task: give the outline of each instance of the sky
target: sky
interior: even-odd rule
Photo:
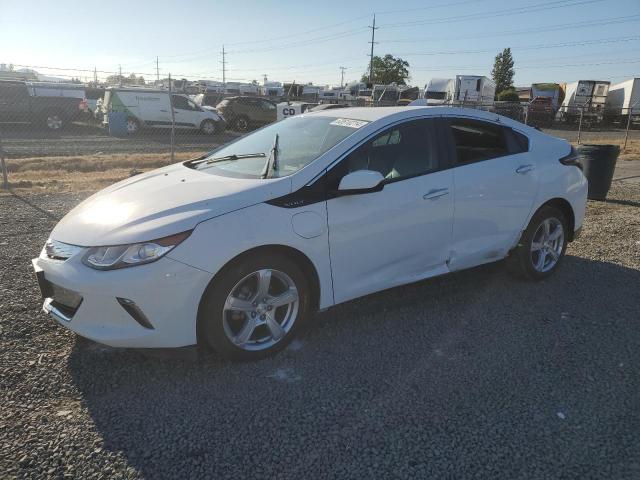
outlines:
[[[96,68],[101,79],[118,70],[155,79],[157,58],[161,77],[222,80],[222,45],[226,50],[227,81],[262,81],[265,74],[272,81],[340,85],[343,66],[345,82],[359,79],[368,67],[373,14],[376,18],[374,55],[397,55],[410,63],[410,84],[423,86],[433,77],[452,77],[457,74],[490,75],[495,54],[510,46],[515,60],[515,85],[527,86],[534,82],[566,82],[584,79],[619,81],[640,75],[640,0],[475,0],[335,1],[307,2],[280,0],[276,2],[231,0],[133,1],[38,1],[0,0],[0,63],[32,67],[42,74],[91,79]]]

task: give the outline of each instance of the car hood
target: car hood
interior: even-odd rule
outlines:
[[[108,187],[85,200],[68,213],[57,225],[51,233],[51,238],[65,243],[82,246],[100,246],[126,244],[157,239],[194,228],[199,222],[289,193],[291,189],[290,178],[270,179],[243,179],[218,176],[186,167],[182,164],[175,164],[170,166],[132,177]]]

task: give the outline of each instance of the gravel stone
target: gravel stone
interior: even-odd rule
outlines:
[[[276,357],[253,363],[230,363],[209,352],[194,358],[106,348],[79,339],[44,315],[30,259],[38,255],[54,223],[86,195],[66,194],[0,197],[0,478],[128,479],[222,478],[503,478],[507,479],[590,478],[640,479],[640,300],[640,183],[615,182],[608,202],[590,202],[582,237],[569,246],[564,264],[554,276],[537,284],[512,279],[498,263],[379,293],[321,312],[293,345]]]

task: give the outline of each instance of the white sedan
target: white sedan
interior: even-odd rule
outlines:
[[[95,194],[76,207],[58,223],[34,265],[44,299],[44,310],[66,327],[84,337],[115,347],[180,347],[203,342],[227,357],[255,359],[282,349],[314,312],[373,292],[506,258],[514,271],[533,280],[544,279],[559,267],[567,245],[579,233],[585,212],[587,183],[574,150],[568,143],[504,117],[481,111],[448,107],[340,108],[305,114],[272,124],[196,159],[132,177]]]

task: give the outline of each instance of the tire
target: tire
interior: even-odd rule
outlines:
[[[216,123],[212,120],[207,119],[202,122],[200,128],[201,132],[206,135],[213,135],[216,133],[217,129]]]
[[[507,263],[510,271],[517,276],[531,280],[542,280],[551,275],[558,267],[564,257],[567,245],[568,231],[567,222],[562,212],[553,206],[543,206],[532,218],[527,228],[523,234],[516,248],[512,251]],[[549,228],[545,232],[545,225]],[[557,228],[562,228],[558,233]]]
[[[244,132],[248,131],[249,129],[249,119],[247,116],[241,115],[236,118],[234,122],[234,127],[237,131]]]
[[[140,128],[140,126],[138,120],[132,117],[128,117],[126,120],[126,131],[128,135],[134,135],[138,133]]]
[[[62,130],[65,125],[65,123],[62,115],[56,112],[53,111],[45,113],[44,124],[47,129],[51,131],[58,131]]]
[[[272,355],[286,347],[306,321],[310,313],[310,292],[309,283],[305,275],[295,262],[280,254],[263,255],[250,255],[232,262],[218,274],[206,289],[199,310],[199,331],[203,340],[225,358],[240,360],[255,360]],[[281,295],[287,292],[287,298]]]

